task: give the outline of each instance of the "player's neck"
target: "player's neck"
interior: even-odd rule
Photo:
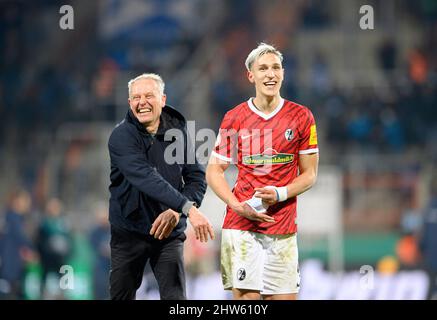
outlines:
[[[279,104],[281,99],[280,95],[279,95],[271,97],[269,96],[257,96],[253,99],[253,103],[256,108],[262,112],[266,114],[268,114],[272,112],[277,108]]]

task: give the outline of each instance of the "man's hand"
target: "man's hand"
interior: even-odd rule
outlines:
[[[239,215],[246,218],[250,220],[261,222],[275,222],[274,218],[266,214],[260,213],[258,213],[246,203],[244,202],[237,202],[239,203],[232,204],[230,205],[231,209]]]
[[[168,237],[179,222],[179,213],[171,209],[168,209],[160,214],[153,223],[150,231],[150,235],[153,235],[157,239],[161,240]]]
[[[202,242],[207,242],[208,240],[208,233],[212,241],[213,239],[214,241],[215,237],[214,232],[212,226],[208,220],[196,207],[192,206],[190,210],[189,211],[189,220],[194,229],[196,237],[196,239],[201,241]]]
[[[273,188],[267,187],[263,187],[265,188],[255,188],[255,193],[254,197],[261,198],[263,202],[269,206],[273,205],[277,203],[278,203],[278,196],[277,191]]]

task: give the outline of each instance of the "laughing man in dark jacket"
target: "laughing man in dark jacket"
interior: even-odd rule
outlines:
[[[179,112],[165,104],[164,83],[161,77],[155,74],[142,74],[129,82],[129,109],[125,118],[112,132],[108,144],[111,161],[110,189],[111,257],[110,288],[111,299],[135,299],[135,294],[141,283],[145,264],[149,260],[159,286],[161,299],[186,299],[185,276],[183,261],[183,243],[186,238],[184,231],[187,225],[187,217],[193,227],[198,240],[205,242],[210,238],[214,240],[214,233],[211,225],[207,219],[197,208],[201,203],[206,190],[205,171],[196,159],[193,164],[187,162],[187,154],[183,154],[184,161],[174,162],[165,150],[172,143],[182,143],[184,147],[175,149],[194,152],[187,138],[185,119]],[[169,132],[181,132],[170,139]]]

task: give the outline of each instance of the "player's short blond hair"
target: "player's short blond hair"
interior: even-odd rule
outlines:
[[[165,84],[161,76],[157,74],[153,73],[144,73],[132,79],[128,82],[128,86],[129,98],[131,95],[131,88],[133,83],[139,80],[144,79],[150,79],[155,80],[158,85],[158,89],[159,89],[161,95],[163,95],[164,94]]]
[[[261,42],[258,46],[258,47],[252,50],[249,54],[245,62],[245,65],[248,71],[251,71],[253,64],[257,59],[263,55],[268,53],[272,53],[278,56],[282,64],[283,58],[283,57],[282,53],[273,46],[272,45]]]

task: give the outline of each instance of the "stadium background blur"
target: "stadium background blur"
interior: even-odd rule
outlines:
[[[321,158],[319,184],[304,199],[313,210],[306,211],[299,238],[302,279],[301,299],[422,299],[437,298],[433,289],[437,270],[437,142],[437,2],[432,0],[387,0],[383,1],[331,0],[262,1],[134,0],[4,1],[0,2],[0,254],[0,299],[102,299],[106,297],[109,246],[108,226],[106,222],[109,178],[109,161],[106,145],[111,128],[123,118],[127,109],[127,80],[143,72],[158,72],[166,82],[167,101],[182,111],[189,120],[195,120],[196,129],[209,128],[216,132],[224,112],[255,93],[245,78],[244,61],[249,51],[262,41],[274,44],[284,53],[285,80],[281,96],[310,107],[317,120]],[[185,255],[188,278],[188,298],[193,299],[227,299],[231,296],[222,290],[219,274],[219,239],[206,245],[195,242],[189,229]],[[208,190],[203,209],[219,234],[223,212],[221,205]],[[375,15],[375,30],[361,30],[359,8],[363,4],[372,5]],[[74,31],[59,28],[60,7],[65,3],[74,8]],[[158,299],[155,284],[147,268],[138,299]],[[74,289],[60,289],[58,279],[69,272],[58,270],[62,264],[73,266]],[[369,267],[376,271],[373,283],[367,278]],[[337,202],[323,206],[330,198]]]

